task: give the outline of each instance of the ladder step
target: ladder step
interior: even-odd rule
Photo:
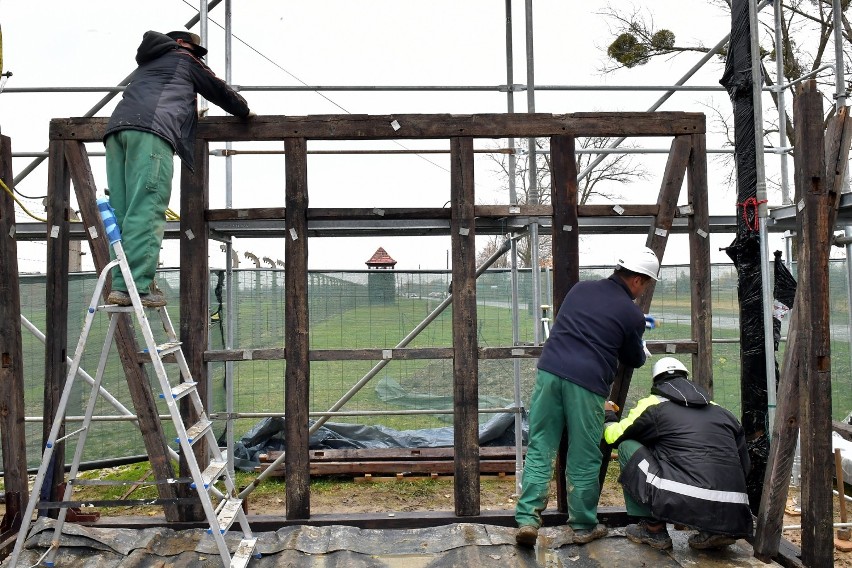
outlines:
[[[156,346],[157,354],[162,357],[169,354],[180,350],[182,343],[178,341],[173,342],[169,342],[161,344]],[[148,354],[150,351],[146,348],[141,351],[141,354]]]
[[[202,488],[206,489],[216,481],[222,474],[225,470],[227,463],[226,461],[219,461],[213,460],[201,474],[202,482],[204,487]],[[195,482],[190,485],[194,489],[197,487]]]
[[[233,524],[237,516],[241,511],[242,504],[243,500],[236,498],[228,498],[220,503],[217,513],[217,517],[220,533],[224,535]],[[212,533],[212,529],[208,529],[208,533]]]
[[[252,557],[260,558],[260,554],[253,554],[257,542],[257,538],[246,538],[241,540],[235,553],[231,561],[231,568],[245,568]]]
[[[194,391],[198,383],[193,381],[188,381],[182,383],[175,387],[171,391],[171,395],[173,399],[177,400],[190,393]],[[166,395],[162,392],[158,397],[165,399]]]
[[[205,417],[186,431],[187,440],[190,445],[201,439],[206,432],[209,431],[212,426],[212,422]],[[176,442],[180,444],[180,439],[176,437]]]

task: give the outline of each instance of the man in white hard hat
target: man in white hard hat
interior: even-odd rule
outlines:
[[[600,444],[604,421],[604,407],[619,364],[634,368],[642,367],[647,357],[642,337],[646,327],[644,314],[634,301],[658,275],[659,261],[653,250],[646,248],[621,256],[612,275],[606,279],[580,282],[573,286],[564,299],[538,362],[537,377],[530,404],[529,421],[529,441],[522,481],[522,491],[517,503],[515,518],[519,526],[515,541],[524,546],[534,546],[542,522],[541,515],[547,504],[554,463],[563,431],[567,429],[568,441],[566,476],[568,491],[569,521],[574,543],[584,544],[607,535],[607,527],[598,523],[597,507],[600,491],[599,474],[602,458]]]
[[[752,534],[752,519],[746,489],[746,475],[750,466],[743,427],[730,412],[711,401],[708,392],[688,379],[687,368],[674,357],[664,357],[653,366],[651,395],[643,399],[620,421],[609,406],[604,436],[607,442],[618,446],[622,485],[628,515],[637,518],[640,522],[628,526],[625,533],[629,540],[663,550],[673,547],[665,522],[685,525],[699,531],[688,539],[689,546],[696,549],[722,548]]]

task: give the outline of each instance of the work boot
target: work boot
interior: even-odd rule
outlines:
[[[643,520],[636,524],[631,524],[627,526],[625,532],[628,539],[633,542],[647,545],[658,550],[666,550],[672,548],[672,541],[667,531],[665,523],[661,522],[651,522]]]
[[[728,535],[720,534],[712,534],[704,531],[700,531],[689,537],[688,544],[691,548],[700,550],[709,549],[723,548],[736,542],[735,538]]]
[[[536,543],[538,534],[538,528],[531,525],[520,526],[516,534],[516,541],[518,545],[528,547],[534,547]]]
[[[607,527],[602,524],[597,524],[596,526],[590,529],[573,529],[573,544],[585,544],[597,539],[607,536],[608,532]]]
[[[140,295],[142,306],[148,308],[159,308],[167,305],[167,301],[163,293],[159,288],[154,280],[152,280],[149,289],[149,293],[141,294]]]
[[[112,290],[107,298],[107,303],[120,306],[130,306],[132,303],[130,297],[126,291],[116,290]]]

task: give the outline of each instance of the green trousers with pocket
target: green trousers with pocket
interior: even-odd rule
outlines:
[[[570,527],[579,530],[593,528],[597,523],[597,508],[600,492],[599,474],[602,460],[601,445],[604,417],[604,397],[546,371],[538,370],[536,382],[531,399],[529,414],[529,439],[522,481],[522,491],[516,506],[515,518],[519,526],[528,525],[541,527],[541,514],[547,505],[551,480],[563,430],[568,429],[568,444],[566,474]]]
[[[620,470],[624,471],[630,459],[642,446],[640,443],[634,440],[625,439],[618,445],[618,455]],[[624,497],[627,514],[632,517],[649,518],[653,518],[652,514],[649,508],[633,499],[631,495],[625,490],[623,490]]]
[[[152,133],[134,130],[122,130],[109,135],[105,141],[107,180],[110,192],[109,199],[122,234],[122,245],[132,273],[133,279],[140,294],[147,293],[156,271],[166,223],[165,214],[170,199],[174,164],[174,152],[171,145],[164,139]],[[120,271],[117,267],[113,272],[112,289],[127,291],[127,286]],[[115,259],[114,250],[110,246],[111,258]]]

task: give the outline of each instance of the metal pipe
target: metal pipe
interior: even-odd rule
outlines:
[[[533,217],[529,226],[531,278],[532,288],[532,300],[535,312],[541,301],[541,291],[539,260],[539,229],[538,220]],[[532,0],[525,0],[525,16],[526,32],[525,36],[527,85],[534,85],[534,43],[533,20],[533,5]],[[528,171],[529,175],[528,198],[528,203],[535,206],[540,202],[537,179],[537,150],[535,138],[528,138]],[[527,90],[527,113],[535,113],[535,88]],[[541,342],[541,331],[538,325],[534,323],[534,344],[538,346]]]
[[[518,303],[518,269],[517,242],[512,239],[510,253],[511,276],[512,318],[512,337],[513,345],[518,345],[520,341],[520,319]],[[505,0],[506,40],[506,59],[507,85],[512,86],[514,82],[513,73],[514,64],[513,53],[513,35],[512,0]],[[520,494],[523,469],[523,450],[522,415],[519,411],[515,416],[514,424],[515,432],[515,478],[516,494]],[[520,410],[524,408],[521,394],[521,371],[520,360],[516,358],[513,361],[513,398],[515,407]],[[510,205],[518,205],[515,179],[517,164],[517,160],[514,150],[508,156],[509,170],[508,180]],[[507,110],[509,114],[514,114],[514,95],[513,90],[510,86],[507,90]],[[508,144],[510,148],[514,148],[515,138],[508,138]]]
[[[774,2],[776,78],[779,85],[784,79],[784,51],[782,27],[782,2]],[[786,132],[786,110],[784,89],[779,89],[777,93],[777,99],[779,142],[779,147],[786,147],[788,143]],[[780,156],[782,204],[786,205],[791,203],[789,192],[787,153],[783,151]]]
[[[765,357],[766,373],[768,427],[766,431],[768,438],[775,418],[776,398],[776,383],[774,345],[772,315],[772,290],[769,273],[770,267],[769,261],[767,224],[769,218],[767,200],[764,159],[763,152],[759,151],[762,147],[763,131],[763,113],[760,87],[763,83],[760,55],[757,0],[749,0],[750,46],[751,50],[755,148],[756,198],[758,203],[761,273]]]
[[[527,85],[509,83],[505,85],[326,85],[232,85],[241,92],[311,92],[315,91],[344,92],[357,92],[361,91],[374,92],[505,92],[509,93],[527,91]],[[533,85],[533,91],[597,92],[607,92],[638,91],[647,92],[662,91],[717,92],[725,91],[724,87],[711,85],[696,85],[692,86],[680,85]],[[117,86],[32,87],[6,87],[1,94],[58,93],[76,93],[99,92],[117,93],[125,90],[125,83]],[[771,91],[774,87],[763,87],[767,91]],[[825,69],[825,66],[808,75]]]
[[[234,319],[233,308],[235,304],[233,264],[231,260],[233,256],[233,239],[229,237],[225,245],[226,253],[225,284],[226,288],[225,301],[225,349],[232,349],[234,338]],[[232,84],[232,0],[225,0],[225,83]],[[226,144],[225,167],[225,205],[228,210],[233,207],[233,169],[231,149],[232,144],[229,140]],[[234,412],[234,401],[233,382],[234,365],[232,361],[226,361],[225,366],[225,401],[226,411],[229,416]],[[235,423],[229,418],[226,423],[226,441],[228,469],[233,477],[234,471]]]

